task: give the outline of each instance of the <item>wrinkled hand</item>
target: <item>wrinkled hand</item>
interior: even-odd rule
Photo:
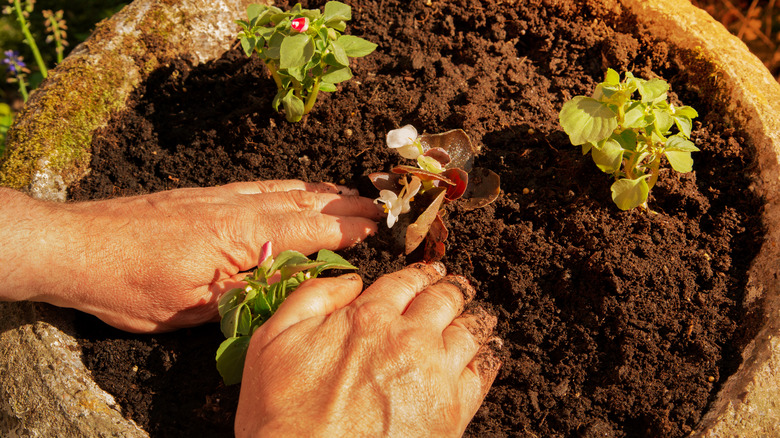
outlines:
[[[291,249],[310,254],[324,248],[334,250],[354,244],[375,232],[380,212],[370,199],[359,197],[353,192],[342,194],[346,189],[330,184],[311,184],[298,181],[267,181],[230,184],[222,187],[181,189],[141,196],[72,204],[36,203],[36,216],[45,218],[46,235],[39,236],[37,229],[29,232],[43,243],[34,262],[44,268],[45,278],[39,281],[29,278],[19,283],[33,292],[25,298],[78,309],[95,315],[109,324],[125,330],[140,332],[165,331],[218,319],[216,303],[222,293],[238,285],[247,271],[256,266],[262,244],[270,240],[276,252]]]
[[[308,280],[289,296],[274,316],[256,331],[252,338],[245,365],[236,422],[236,436],[460,436],[477,410],[495,377],[500,364],[487,342],[497,321],[479,308],[461,315],[465,305],[475,293],[463,277],[445,275],[443,264],[418,264],[380,278],[361,294],[362,282],[357,274]]]

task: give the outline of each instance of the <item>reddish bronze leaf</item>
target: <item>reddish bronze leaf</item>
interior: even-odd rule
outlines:
[[[401,190],[402,186],[400,182],[401,177],[398,173],[377,172],[371,174],[368,176],[374,187],[381,191],[382,190],[390,190],[397,193]]]
[[[423,242],[438,214],[439,209],[443,203],[446,192],[445,188],[434,188],[425,193],[436,197],[426,209],[415,221],[407,227],[405,246],[405,253],[409,254],[413,251]]]
[[[422,155],[433,158],[439,162],[443,166],[447,166],[447,164],[451,162],[451,158],[449,154],[443,149],[439,148],[432,148],[428,150]]]
[[[423,181],[441,181],[449,185],[455,185],[455,182],[454,182],[442,174],[436,174],[416,167],[404,165],[398,165],[391,169],[391,172],[399,174],[403,174],[410,173],[416,176]]]
[[[469,175],[468,185],[464,194],[465,199],[461,204],[465,210],[471,210],[483,207],[495,201],[500,193],[500,177],[494,172],[488,169],[482,168],[474,168]]]
[[[453,168],[444,171],[441,175],[445,176],[455,184],[448,185],[445,197],[446,201],[450,202],[461,197],[467,188],[469,177],[468,173],[459,168]]]
[[[425,239],[425,245],[423,259],[427,262],[432,262],[440,260],[445,255],[446,247],[444,243],[448,236],[448,231],[439,213],[437,215],[430,227],[429,231]]]
[[[441,148],[449,154],[451,160],[446,168],[460,168],[470,173],[474,161],[474,157],[479,153],[479,148],[474,146],[469,137],[462,129],[456,129],[438,134],[423,134],[420,139],[424,150],[428,150],[434,148]]]

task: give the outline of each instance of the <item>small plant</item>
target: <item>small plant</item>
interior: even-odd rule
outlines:
[[[34,9],[35,0],[25,0],[24,2],[20,0],[9,0],[10,5],[4,9],[4,14],[13,14],[16,18],[23,35],[25,42],[31,49],[33,56],[43,78],[48,77],[48,70],[39,50],[35,40],[30,30],[28,19],[31,13]]]
[[[267,242],[262,248],[259,266],[243,280],[248,284],[243,288],[230,290],[219,299],[218,307],[221,318],[221,329],[226,339],[220,346],[216,354],[217,369],[227,385],[241,382],[244,363],[251,336],[255,330],[271,317],[290,293],[307,279],[315,278],[324,271],[330,269],[358,269],[330,250],[320,250],[315,260],[311,260],[299,252],[286,250],[273,258],[271,250],[271,243]]]
[[[689,106],[676,107],[667,102],[668,83],[661,79],[646,80],[634,77],[632,73],[626,72],[622,82],[616,70],[608,69],[604,82],[598,84],[592,97],[577,96],[564,104],[559,115],[560,123],[573,145],[581,145],[583,156],[590,151],[594,162],[603,172],[613,174],[616,180],[611,187],[613,201],[621,210],[627,210],[640,206],[647,208],[648,194],[658,180],[663,157],[674,170],[682,173],[691,172],[693,162],[691,153],[699,150],[690,140],[693,119],[699,115]],[[640,100],[633,99],[637,91]],[[672,127],[677,127],[677,133],[672,133]]]
[[[4,52],[4,56],[2,61],[10,74],[7,80],[10,83],[17,83],[19,91],[25,102],[27,101],[29,96],[28,89],[28,85],[26,81],[26,77],[30,72],[25,63],[22,56],[17,52],[10,50]]]
[[[472,168],[475,156],[480,150],[474,147],[468,135],[462,130],[458,129],[439,134],[425,134],[418,136],[417,131],[411,124],[388,132],[386,140],[388,147],[397,151],[402,157],[415,160],[418,166],[399,165],[392,168],[390,173],[380,172],[369,175],[372,184],[381,192],[375,202],[384,204],[388,228],[393,228],[397,223],[396,241],[404,246],[405,253],[409,254],[425,242],[423,256],[424,261],[437,261],[445,255],[445,242],[449,234],[443,219],[443,206],[461,198],[462,209],[469,210],[483,207],[493,202],[500,194],[500,177],[488,169]]]
[[[61,63],[63,61],[64,53],[64,48],[69,45],[67,39],[67,35],[66,31],[68,28],[63,16],[65,11],[61,10],[54,12],[51,10],[43,10],[42,14],[45,19],[47,36],[45,41],[48,43],[54,42],[55,44],[57,63]]]
[[[340,34],[346,29],[346,21],[351,20],[351,7],[337,1],[330,1],[325,4],[323,11],[303,9],[299,3],[287,12],[273,6],[253,4],[247,8],[248,20],[237,20],[242,29],[238,35],[242,48],[248,57],[255,51],[266,65],[277,86],[278,91],[273,101],[273,108],[278,112],[280,103],[284,108],[286,119],[291,122],[297,122],[312,109],[319,92],[336,92],[336,84],[353,78],[349,63],[349,57],[363,57],[374,51],[377,45],[356,36]]]

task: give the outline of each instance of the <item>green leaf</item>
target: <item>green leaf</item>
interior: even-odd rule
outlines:
[[[220,324],[221,331],[226,338],[229,338],[235,336],[239,333],[239,327],[241,322],[241,318],[245,318],[244,314],[249,311],[248,307],[244,302],[227,311],[222,317]]]
[[[286,250],[278,254],[269,270],[269,275],[281,269],[282,266],[289,265],[293,265],[307,263],[311,261],[303,254],[297,251],[290,250]]]
[[[693,108],[689,106],[684,106],[680,107],[675,107],[673,110],[673,116],[687,117],[691,119],[698,117],[697,111]]]
[[[691,141],[684,138],[678,135],[676,135],[668,138],[668,139],[665,145],[665,151],[679,151],[696,152],[700,149],[694,145]]]
[[[245,305],[240,306],[240,311],[238,315],[238,322],[236,328],[236,335],[251,335],[251,326],[252,314],[250,309],[248,305],[244,304]]]
[[[216,356],[217,368],[225,384],[230,385],[241,382],[246,355],[250,344],[251,337],[247,336],[232,337],[223,341],[217,351]]]
[[[667,150],[665,153],[667,159],[674,170],[682,173],[686,173],[692,171],[693,160],[690,152],[678,151],[671,151]]]
[[[322,76],[322,80],[334,84],[339,83],[351,79],[353,76],[351,70],[347,67],[334,69],[334,68],[329,69],[327,73]]]
[[[349,59],[344,48],[341,45],[338,40],[331,43],[331,50],[335,60],[338,66],[349,66]]]
[[[622,148],[628,151],[637,151],[637,133],[630,129],[626,129],[628,130],[624,130],[618,134],[613,135],[611,138],[618,142]]]
[[[289,264],[281,267],[280,271],[282,279],[288,279],[292,278],[295,274],[315,268],[323,264],[323,262],[311,261],[307,259],[307,263],[293,264]]]
[[[340,37],[337,41],[344,50],[347,56],[352,57],[363,57],[373,52],[377,47],[377,45],[362,38],[350,35],[345,35]]]
[[[290,90],[290,91],[281,101],[284,107],[286,120],[290,122],[297,122],[301,120],[304,114],[304,109],[305,109],[303,101],[299,98]]]
[[[686,138],[690,137],[692,129],[692,120],[685,116],[681,116],[675,115],[674,118],[675,124],[679,130]]]
[[[274,313],[276,309],[272,307],[271,303],[268,301],[268,297],[265,293],[261,293],[255,298],[254,303],[254,313],[261,315],[265,319],[269,318]],[[271,288],[275,287],[279,283],[275,283]]]
[[[613,173],[619,170],[623,156],[623,149],[617,141],[611,138],[602,142],[591,150],[591,153],[593,160],[599,169],[606,173]]]
[[[661,136],[666,136],[669,132],[671,128],[674,124],[674,120],[671,115],[667,112],[662,110],[653,110],[652,112],[655,119],[655,128],[657,133]]]
[[[635,179],[621,179],[612,184],[611,188],[613,202],[622,210],[629,210],[645,203],[649,194],[649,188],[646,181],[646,177],[642,177]]]
[[[669,88],[668,82],[656,78],[638,83],[637,89],[642,97],[642,102],[650,103],[666,99],[666,94]]]
[[[267,47],[263,51],[266,57],[272,59],[279,59],[280,57],[281,46],[285,39],[284,35],[278,32],[274,32],[269,39],[267,37]]]
[[[250,56],[254,50],[255,47],[257,43],[257,39],[256,38],[248,37],[244,37],[240,40],[242,48],[246,56]]]
[[[645,128],[649,123],[646,117],[646,113],[647,105],[641,102],[632,102],[628,107],[625,113],[623,126],[624,128],[639,129]]]
[[[218,303],[218,311],[220,316],[222,317],[231,309],[238,305],[242,297],[244,289],[240,288],[234,288],[225,293],[219,298]]]
[[[333,27],[331,22],[338,21],[347,21],[351,20],[351,7],[343,3],[336,1],[330,1],[325,4],[323,12],[323,16],[326,25]]]
[[[300,67],[296,67],[287,69],[287,74],[294,78],[300,82],[304,81],[306,77],[306,66],[298,66]]]
[[[323,249],[318,252],[316,260],[324,263],[318,266],[312,274],[315,277],[325,270],[330,269],[358,269],[342,257],[330,250]]]
[[[609,85],[618,85],[620,82],[620,76],[618,72],[611,68],[608,68],[606,73],[605,75],[604,84]]]
[[[595,99],[583,96],[577,96],[564,104],[559,115],[559,121],[564,130],[569,136],[572,145],[580,145],[586,142],[596,143],[610,136],[617,126],[616,114],[605,104]]]
[[[312,57],[314,53],[314,45],[310,37],[306,34],[298,34],[284,38],[280,47],[280,69],[288,69],[305,65]]]
[[[594,145],[592,143],[588,142],[587,142],[583,144],[582,145],[582,154],[583,156],[587,154],[590,150],[591,151]]]
[[[322,92],[333,92],[337,91],[337,87],[333,84],[327,82],[321,81],[319,87],[319,91]]]
[[[256,18],[268,9],[268,6],[263,4],[250,4],[247,8],[247,16],[250,21]]]
[[[673,136],[668,139],[665,146],[665,154],[667,159],[674,170],[682,173],[686,173],[692,171],[693,160],[690,152],[700,151],[692,142],[678,135],[677,136]]]
[[[284,97],[289,93],[291,92],[291,91],[283,89],[278,91],[274,98],[272,102],[272,106],[275,111],[279,111],[279,105]]]

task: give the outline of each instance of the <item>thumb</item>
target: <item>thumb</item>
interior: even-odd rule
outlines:
[[[363,284],[360,275],[351,273],[339,277],[331,278],[320,278],[309,280],[300,285],[280,306],[273,316],[261,326],[252,337],[252,349],[262,349],[284,331],[296,324],[309,318],[328,315],[339,309],[348,305],[361,293]]]

